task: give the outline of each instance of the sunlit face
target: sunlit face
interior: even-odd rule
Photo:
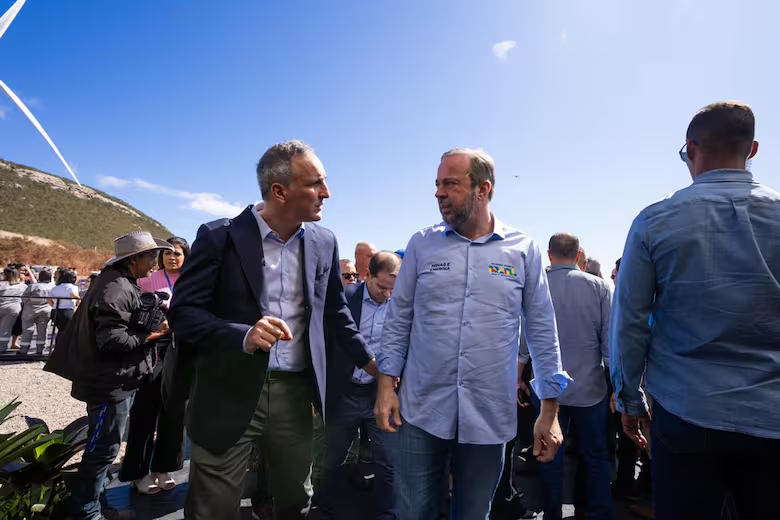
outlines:
[[[163,254],[163,266],[166,270],[174,272],[180,270],[183,264],[184,260],[184,254],[182,249],[180,245],[173,245],[174,250],[170,251],[166,250]]]
[[[352,284],[356,284],[358,279],[358,274],[354,264],[349,261],[342,261],[340,264],[341,268],[342,284],[345,286]]]
[[[129,260],[129,266],[131,273],[137,278],[143,278],[149,275],[156,264],[157,251],[149,251],[137,255]]]
[[[324,200],[330,197],[329,189],[325,181],[326,175],[324,168],[320,160],[314,154],[308,153],[293,157],[291,162],[293,176],[288,187],[280,187],[279,193],[284,199],[285,206],[295,220],[302,222],[315,222],[321,220]]]
[[[377,303],[385,303],[391,296],[397,276],[397,271],[392,272],[381,272],[374,276],[370,276],[366,282],[367,284],[370,297]]]
[[[436,183],[436,194],[442,219],[453,229],[457,229],[471,218],[475,210],[477,199],[476,187],[472,186],[472,179],[468,174],[470,167],[470,159],[466,154],[461,155],[453,155],[444,157],[438,169]]]

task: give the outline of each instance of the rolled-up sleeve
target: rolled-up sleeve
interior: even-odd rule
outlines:
[[[642,377],[645,369],[647,354],[650,343],[651,327],[649,321],[654,301],[655,291],[655,272],[644,235],[644,219],[641,214],[633,223],[628,236],[620,266],[617,285],[613,302],[610,335],[610,371],[619,411],[632,415],[640,416],[647,413],[647,400],[641,385]]]
[[[417,234],[409,242],[405,251],[401,267],[393,290],[383,328],[380,352],[377,355],[378,368],[380,373],[396,377],[400,377],[405,366],[408,351],[414,316],[414,299],[417,281],[417,264],[415,246]]]
[[[565,389],[571,379],[562,367],[559,343],[553,303],[551,297],[539,247],[533,242],[525,258],[525,285],[523,289],[523,312],[525,327],[525,335],[534,368],[535,379],[531,381],[532,388],[540,399],[557,399]]]

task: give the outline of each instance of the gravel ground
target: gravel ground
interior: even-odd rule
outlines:
[[[0,433],[17,432],[26,428],[23,416],[29,416],[44,420],[51,430],[62,429],[75,419],[86,415],[85,404],[70,397],[71,382],[53,374],[42,371],[44,362],[0,362],[0,407],[6,404],[16,397],[23,403],[14,413],[14,417],[0,426]]]

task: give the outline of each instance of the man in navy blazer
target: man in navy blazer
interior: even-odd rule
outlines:
[[[317,501],[321,509],[321,518],[337,520],[345,515],[338,513],[339,506],[350,506],[343,479],[338,478],[337,467],[344,462],[358,427],[363,428],[371,444],[376,477],[374,481],[375,513],[372,517],[378,520],[395,520],[396,516],[393,483],[398,440],[397,433],[380,431],[374,415],[377,386],[373,376],[353,366],[343,349],[335,348],[329,362],[329,402],[327,414],[329,418],[326,431],[327,447],[324,459],[322,485],[317,491]],[[387,251],[374,253],[367,265],[367,281],[346,288],[347,302],[353,317],[367,343],[372,356],[377,353],[381,345],[382,330],[389,302],[401,264],[401,259],[397,254]]]
[[[374,374],[377,367],[347,308],[340,277],[337,245],[334,233],[311,222],[320,220],[324,198],[330,197],[322,164],[307,144],[296,140],[273,145],[258,162],[257,173],[264,203],[249,207],[236,218],[216,221],[202,226],[178,281],[168,319],[177,337],[192,350],[195,371],[188,410],[188,432],[192,441],[189,485],[185,511],[186,519],[237,519],[247,465],[254,442],[259,439],[271,484],[276,520],[305,519],[313,492],[310,479],[312,448],[312,404],[324,412],[326,403],[326,358],[324,326],[347,354],[352,364]]]

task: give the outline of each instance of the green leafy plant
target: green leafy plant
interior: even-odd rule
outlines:
[[[88,421],[86,416],[76,420],[64,429],[51,432],[45,423],[38,419],[25,417],[28,428],[18,433],[0,434],[0,519],[17,520],[41,520],[50,518],[66,493],[63,478],[64,474],[73,469],[65,464],[83,449],[87,442]],[[15,399],[0,409],[0,425],[6,422],[22,402]]]

